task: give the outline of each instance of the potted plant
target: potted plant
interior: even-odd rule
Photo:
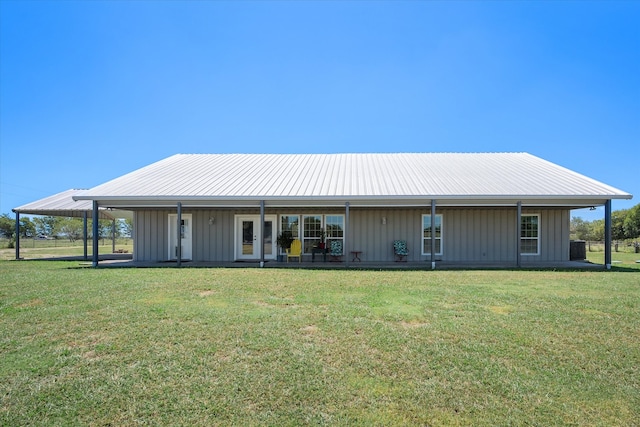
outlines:
[[[326,234],[324,228],[321,228],[320,231],[320,239],[319,248],[321,249],[325,249],[325,242]]]
[[[285,231],[287,232],[283,232],[277,236],[277,245],[281,248],[281,252],[278,256],[278,261],[282,262],[283,260],[283,253],[286,252],[286,249],[290,248],[291,244],[294,240],[292,236],[291,237],[291,232]]]

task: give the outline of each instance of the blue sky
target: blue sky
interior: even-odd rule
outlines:
[[[640,201],[640,2],[394,1],[272,1],[1,1],[0,6],[0,213],[69,188],[89,188],[176,153],[501,152],[529,152],[635,195],[632,201],[613,201],[613,210],[627,209]],[[602,209],[574,213],[588,220],[603,218]]]

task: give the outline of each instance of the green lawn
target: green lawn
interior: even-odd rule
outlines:
[[[20,257],[26,259],[37,259],[58,257],[79,256],[83,256],[84,252],[84,242],[80,240],[70,242],[67,240],[45,240],[21,239]],[[15,248],[8,248],[6,240],[0,239],[0,260],[15,260]],[[131,239],[116,239],[116,250],[123,250],[129,253],[133,252],[133,244]],[[113,252],[113,245],[111,239],[99,240],[98,254],[109,254]],[[92,241],[88,241],[87,247],[89,258],[92,253]]]
[[[26,261],[0,261],[0,425],[189,425],[431,425],[579,425],[620,426],[637,425],[640,414],[640,269],[616,267],[611,271],[380,271],[170,268],[128,269],[91,269],[72,262]]]

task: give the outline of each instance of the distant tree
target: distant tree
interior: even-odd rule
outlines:
[[[30,238],[34,237],[36,232],[35,225],[31,220],[29,217],[21,217],[20,220],[20,235],[21,237]]]
[[[625,233],[623,225],[627,214],[629,210],[618,210],[612,212],[611,218],[611,222],[612,240],[625,240]]]
[[[604,240],[604,220],[595,220],[590,223],[589,229],[588,236],[587,240],[600,241]]]
[[[122,235],[122,236],[127,237],[132,237],[133,229],[133,221],[134,220],[126,218],[128,219],[121,220],[120,223],[121,227],[120,227]]]
[[[103,239],[110,238],[112,235],[112,229],[113,224],[111,220],[99,220],[98,227],[98,237],[99,239]]]
[[[635,239],[640,237],[640,203],[629,210],[625,218],[623,226],[625,237],[629,239]]]
[[[575,239],[580,240],[588,240],[590,228],[590,223],[584,220],[580,217],[572,217],[570,225],[570,233]]]
[[[55,232],[56,235],[62,235],[69,239],[72,242],[79,239],[83,237],[83,221],[78,218],[62,218],[57,222]]]
[[[10,242],[14,240],[15,234],[15,218],[13,218],[8,214],[4,214],[0,215],[0,235],[10,240]]]
[[[35,225],[36,232],[38,235],[53,236],[56,228],[56,225],[59,220],[59,218],[52,216],[45,216],[41,217],[34,217],[33,221]]]

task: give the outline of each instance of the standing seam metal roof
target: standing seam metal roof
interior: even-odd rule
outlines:
[[[234,198],[316,198],[347,197],[370,198],[433,197],[438,199],[468,197],[573,197],[632,198],[629,194],[560,166],[526,153],[347,153],[343,154],[177,154],[105,183],[83,193],[78,199],[187,197]]]

